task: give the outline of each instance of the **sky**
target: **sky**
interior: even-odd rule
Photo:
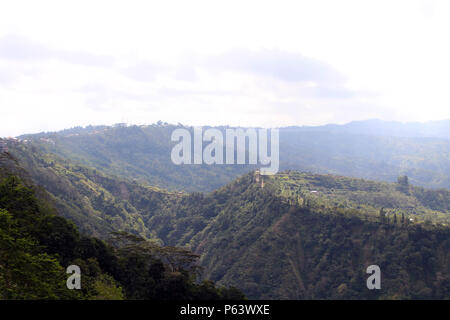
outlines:
[[[450,40],[450,1],[379,1],[279,1],[194,1],[22,1],[0,2],[0,136],[10,136],[82,126],[126,122],[132,124],[150,124],[160,120],[174,124],[278,127],[292,125],[318,125],[376,118],[385,120],[412,121],[450,119]]]

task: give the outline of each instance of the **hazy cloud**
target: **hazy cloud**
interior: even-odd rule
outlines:
[[[17,77],[17,75],[12,72],[7,68],[0,68],[0,84],[8,84],[15,80]]]
[[[285,52],[278,50],[244,50],[234,50],[227,53],[206,59],[208,67],[231,71],[244,72],[272,77],[280,80],[294,82],[300,82],[311,81],[323,84],[335,83],[339,83],[343,81],[343,76],[326,63],[294,53]]]
[[[11,60],[33,61],[40,60],[54,59],[69,63],[90,66],[109,66],[113,64],[115,59],[112,57],[104,55],[93,54],[79,51],[72,51],[55,49],[30,40],[21,36],[11,34],[0,38],[0,58]]]
[[[242,92],[237,90],[221,90],[213,89],[209,90],[201,89],[180,89],[165,87],[162,88],[157,91],[162,96],[172,97],[187,96],[195,96],[193,95],[202,96],[222,96],[237,97],[243,94]]]
[[[89,84],[76,89],[75,91],[83,95],[88,108],[95,111],[104,111],[111,110],[111,108],[120,108],[119,104],[127,105],[130,102],[144,104],[158,100],[158,96],[150,92],[138,93],[110,87],[100,84]]]
[[[17,1],[4,2],[0,14],[0,135],[13,135],[50,129],[55,130],[77,125],[118,123],[124,117],[132,123],[151,123],[159,120],[197,125],[285,126],[332,123],[371,118],[407,121],[449,119],[448,75],[450,71],[450,45],[447,40],[449,27],[450,1],[442,0],[431,1],[385,0],[368,3],[359,1],[292,1],[288,2],[228,1],[223,5],[195,1],[114,3],[106,1],[64,3],[43,0],[24,3]]]
[[[166,66],[152,62],[142,62],[135,64],[124,69],[123,68],[123,73],[127,76],[135,80],[143,82],[149,82],[153,81],[158,74],[165,72],[169,70]]]
[[[299,84],[298,91],[306,95],[327,98],[339,98],[344,99],[353,97],[357,94],[345,87],[345,77],[328,64],[324,62],[304,56],[300,54],[285,52],[278,50],[252,50],[237,49],[220,55],[201,58],[193,59],[195,65],[211,71],[222,71],[244,73],[259,77],[266,77],[292,84]]]

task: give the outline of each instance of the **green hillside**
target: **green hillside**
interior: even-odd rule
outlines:
[[[358,130],[347,130],[338,126],[300,127],[280,128],[280,170],[297,170],[318,173],[327,173],[383,181],[395,182],[398,176],[405,175],[409,177],[411,184],[431,188],[450,188],[450,138],[441,138],[447,133],[443,129],[437,137],[394,136],[387,135],[396,133],[394,124],[387,123],[392,130],[376,130],[369,125],[360,125]],[[200,191],[212,191],[230,182],[239,176],[257,168],[249,165],[176,165],[171,162],[170,152],[175,143],[170,140],[171,133],[180,126],[159,123],[146,126],[118,126],[114,127],[102,126],[70,129],[58,132],[26,135],[20,137],[42,150],[56,154],[75,163],[89,166],[110,174],[171,190]],[[227,127],[217,127],[224,132]]]
[[[326,206],[329,197],[307,196],[303,205],[285,195],[287,182],[300,178],[311,183],[305,185],[305,192],[313,184],[317,190],[320,178],[332,182],[356,186],[369,184],[382,189],[382,184],[352,179],[292,173],[293,177],[285,176],[266,179],[263,189],[251,174],[222,189],[216,197],[222,199],[221,209],[207,227],[189,242],[194,251],[202,254],[201,262],[208,276],[222,283],[238,285],[251,298],[278,299],[325,299],[334,298],[351,299],[378,298],[382,299],[413,298],[448,298],[450,228],[443,226],[433,226],[428,223],[419,223],[401,219],[401,209],[397,208],[397,224],[392,216],[382,217],[372,214],[372,207],[378,207],[372,202],[370,207],[358,209],[349,207],[339,208]],[[365,268],[373,264],[379,265],[383,273],[383,290],[377,293],[367,290],[365,286]],[[449,196],[446,192],[446,203],[448,207]],[[389,195],[389,188],[381,192]],[[443,213],[448,221],[448,211]],[[368,201],[361,196],[361,203]],[[418,214],[413,216],[418,219],[422,215]]]
[[[227,185],[210,193],[185,193],[171,192],[108,176],[94,169],[72,164],[55,156],[43,154],[32,146],[18,145],[12,152],[26,168],[34,181],[48,190],[51,199],[63,216],[73,221],[87,234],[95,233],[104,238],[113,230],[130,232],[151,240],[155,244],[181,247],[199,254],[204,278],[240,288],[251,298],[281,299],[346,298],[356,299],[437,298],[449,298],[450,229],[449,190],[431,190],[413,186],[402,176],[397,183],[384,183],[345,177],[288,171],[272,176],[260,176],[254,172],[247,174]],[[380,265],[383,276],[383,290],[376,293],[365,288],[365,268],[372,264]]]
[[[114,175],[129,179],[133,179],[139,182],[172,190],[201,191],[210,191],[230,182],[236,177],[252,169],[247,166],[241,165],[176,165],[171,162],[171,148],[176,144],[171,142],[170,138],[172,131],[177,127],[170,125],[155,124],[141,127],[136,126],[128,127],[97,127],[77,128],[55,133],[32,135],[28,135],[21,137],[41,150],[55,154],[72,162],[98,169],[110,175]]]
[[[8,154],[0,154],[0,300],[45,299],[89,299],[93,300],[152,299],[185,300],[244,299],[243,293],[234,288],[219,288],[211,281],[196,281],[200,271],[197,264],[198,256],[181,248],[171,247],[162,247],[156,243],[124,232],[111,233],[107,242],[80,234],[74,224],[59,215],[51,200],[44,190],[35,187],[26,177],[26,173]],[[66,286],[67,275],[66,268],[70,265],[77,265],[81,270],[81,290],[69,290]],[[15,173],[24,176],[24,181]]]
[[[317,175],[291,171],[287,171],[277,175],[275,179],[268,178],[266,183],[284,198],[293,203],[326,213],[340,212],[352,213],[371,221],[378,221],[382,210],[387,219],[400,221],[400,219],[423,223],[440,223],[446,225],[450,222],[450,191],[446,189],[431,190],[410,185],[407,176],[398,177],[398,183],[388,183],[330,175]]]

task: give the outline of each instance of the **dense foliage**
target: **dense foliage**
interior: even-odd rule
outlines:
[[[450,137],[444,123],[430,128],[416,124],[413,129],[383,122],[375,126],[369,122],[344,126],[290,127],[280,129],[280,170],[290,169],[320,173],[328,173],[377,180],[395,182],[399,175],[408,175],[411,184],[432,188],[450,188]],[[56,132],[22,136],[22,138],[44,150],[49,151],[77,163],[96,168],[106,173],[128,178],[135,179],[139,182],[172,190],[199,191],[212,191],[230,182],[235,178],[255,168],[248,165],[176,165],[171,162],[171,150],[176,143],[171,141],[171,134],[178,126],[159,123],[147,126],[111,127],[105,126],[78,128]],[[415,129],[418,136],[410,135]],[[217,127],[224,132],[227,127]],[[401,136],[402,132],[406,137]]]
[[[283,299],[425,299],[429,298],[450,299],[450,229],[445,226],[407,221],[399,216],[396,222],[393,218],[373,217],[358,209],[330,208],[320,204],[306,201],[302,204],[279,193],[279,182],[278,178],[266,179],[264,188],[249,174],[225,188],[214,197],[220,201],[219,212],[206,227],[189,241],[194,251],[202,254],[202,264],[208,277],[223,283],[238,285],[250,298]],[[382,289],[371,291],[366,288],[366,268],[373,264],[379,265],[382,272]]]
[[[437,221],[449,221],[448,207],[449,195],[445,190],[420,193],[423,189],[410,186],[411,193],[423,196],[420,201],[412,195],[404,196],[404,190],[397,192],[398,185],[340,177],[313,175],[290,172],[276,177],[256,177],[250,174],[221,189],[209,194],[192,194],[179,200],[170,211],[144,216],[143,221],[166,243],[188,246],[201,255],[201,263],[205,270],[205,276],[221,283],[238,286],[251,298],[282,299],[324,299],[328,298],[351,299],[449,298],[450,229]],[[381,267],[383,278],[383,290],[374,292],[366,288],[366,268],[374,263]],[[412,212],[408,205],[409,201],[417,202],[417,212]],[[298,193],[293,191],[295,185]]]
[[[352,178],[287,171],[271,177],[250,173],[211,193],[188,193],[170,192],[106,175],[95,169],[73,164],[54,155],[44,153],[32,146],[18,145],[13,151],[28,170],[30,178],[49,191],[35,189],[41,200],[49,199],[64,216],[72,220],[86,233],[94,231],[105,240],[114,229],[129,232],[119,233],[108,249],[96,249],[105,245],[99,240],[83,240],[91,243],[90,255],[72,257],[88,262],[94,257],[101,269],[88,265],[83,268],[93,271],[92,278],[110,276],[120,285],[125,296],[137,298],[153,297],[154,281],[134,276],[155,265],[154,259],[161,261],[170,274],[163,286],[195,296],[195,290],[207,290],[212,285],[208,282],[188,290],[169,280],[175,275],[188,279],[198,271],[191,259],[196,258],[188,250],[200,255],[201,279],[211,279],[221,285],[239,287],[251,298],[288,299],[325,299],[329,298],[362,299],[449,298],[450,232],[449,226],[449,190],[430,190],[411,185],[407,176],[399,176],[396,183],[385,183]],[[371,291],[366,288],[366,267],[373,264],[380,265],[382,272],[382,291]],[[98,258],[98,252],[112,252],[113,261]],[[4,167],[14,168],[14,160],[3,161]],[[163,289],[159,290],[158,297],[170,298]],[[110,263],[124,267],[120,269],[109,267]],[[177,264],[182,266],[184,273],[177,270]],[[234,295],[232,290],[220,295]],[[47,254],[65,251],[61,248]],[[111,282],[104,280],[99,287]],[[63,208],[76,208],[71,212]],[[123,270],[135,270],[129,274]],[[125,246],[114,244],[125,242]]]
[[[173,247],[163,247],[127,233],[116,233],[114,238],[108,244],[98,239],[80,235],[74,224],[61,217],[56,215],[50,204],[36,198],[33,188],[24,184],[17,176],[9,175],[0,179],[0,299],[181,299],[244,299],[243,293],[233,288],[218,288],[210,281],[196,282],[199,271],[196,263],[198,256],[186,250]],[[66,286],[67,275],[65,271],[68,265],[78,265],[81,269],[81,290],[69,290]],[[3,169],[0,176],[5,176]]]
[[[171,149],[176,144],[171,142],[171,133],[177,126],[156,124],[142,127],[135,126],[129,127],[98,127],[76,128],[56,133],[26,136],[22,138],[43,150],[49,151],[75,163],[86,165],[100,170],[106,173],[136,180],[141,183],[173,190],[200,191],[206,191],[215,189],[229,182],[234,178],[250,170],[244,165],[198,165],[194,166],[186,165],[181,166],[171,163]]]

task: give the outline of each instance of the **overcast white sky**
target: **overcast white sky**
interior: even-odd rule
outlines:
[[[373,118],[406,121],[424,121],[450,118],[450,1],[334,1],[183,1],[79,1],[40,1],[5,1],[0,3],[0,136],[8,136],[94,124],[111,124],[125,121],[136,124],[154,123],[158,120],[194,125],[210,125],[225,124],[247,126],[315,125]]]

